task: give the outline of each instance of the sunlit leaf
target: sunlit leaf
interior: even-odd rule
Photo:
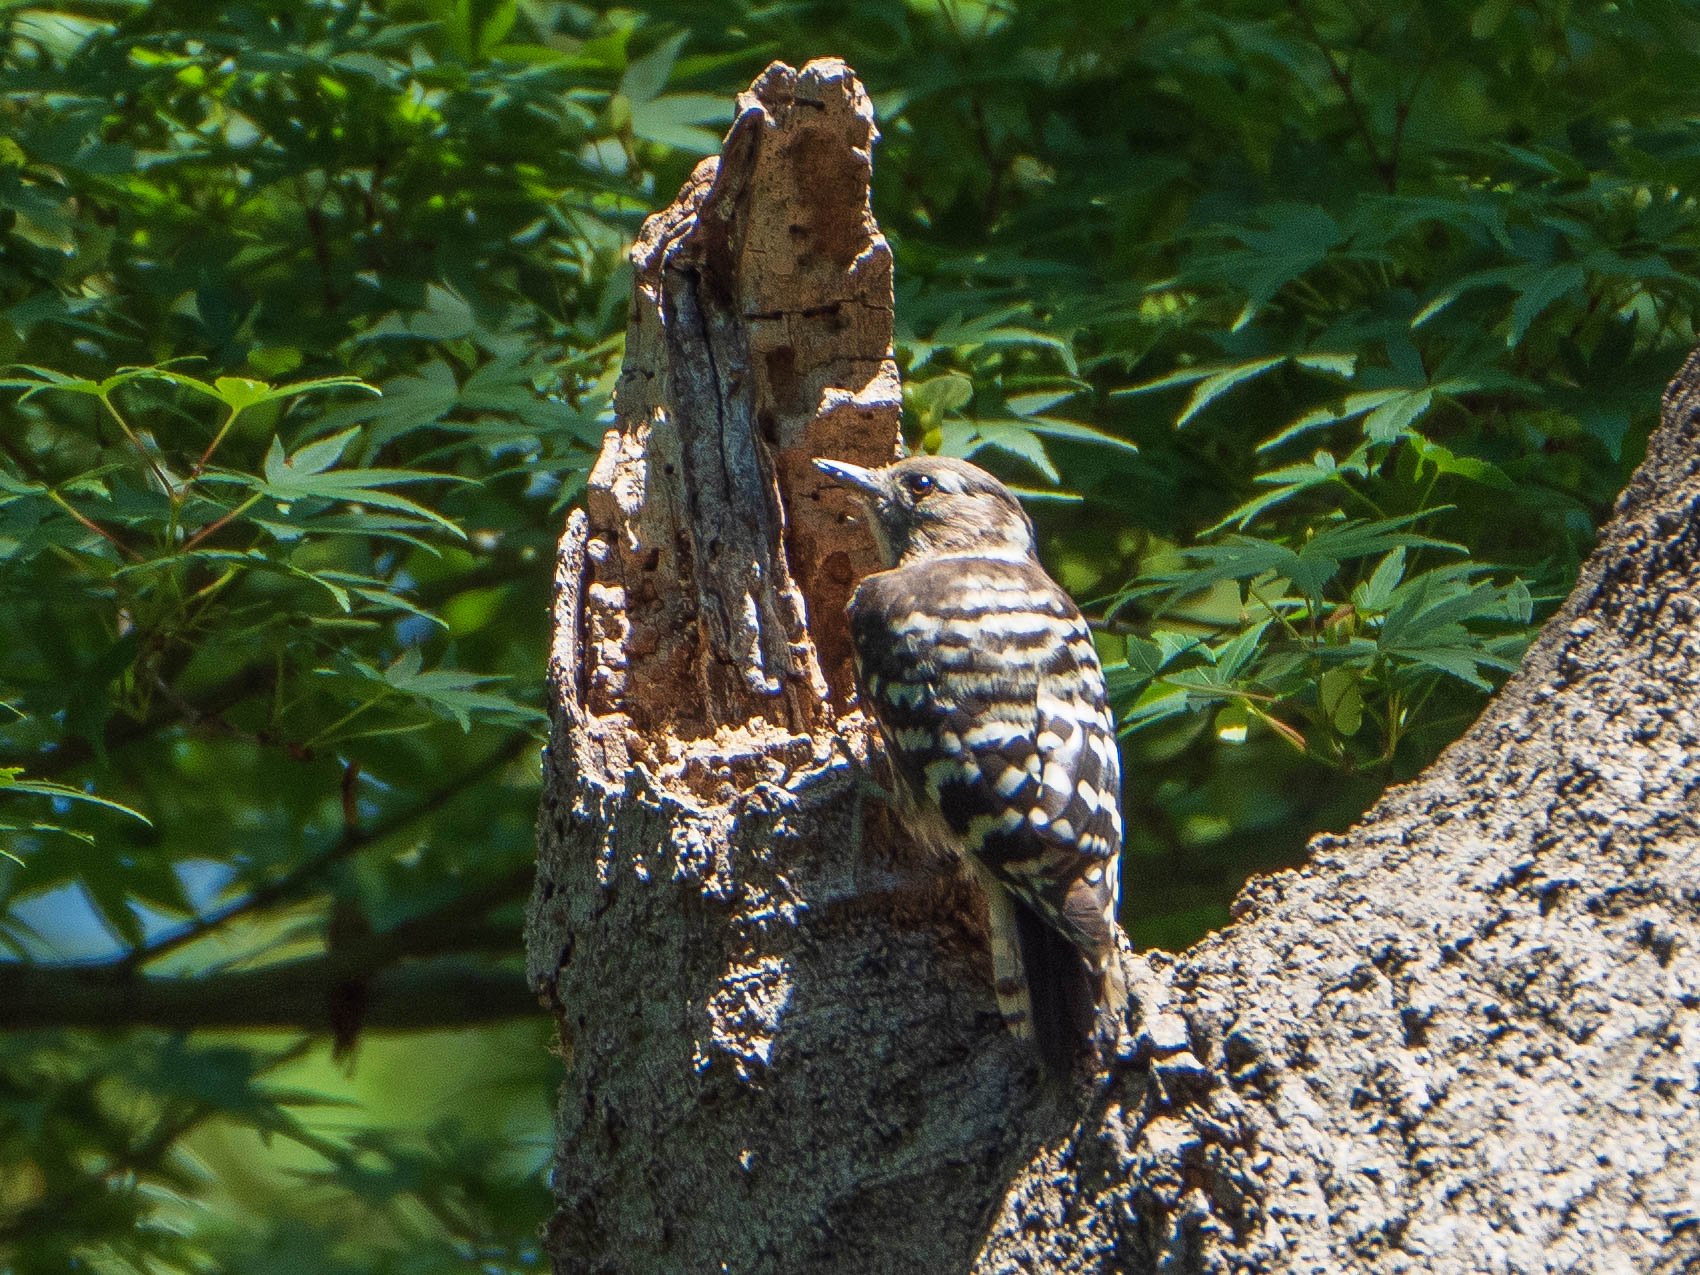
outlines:
[[[146,824],[150,823],[146,816],[124,804],[56,782],[23,778],[23,767],[0,767],[0,794],[8,793],[42,796],[61,801],[85,803],[116,811]]]

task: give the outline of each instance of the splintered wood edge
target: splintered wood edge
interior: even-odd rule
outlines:
[[[900,450],[900,383],[892,351],[891,253],[872,216],[869,189],[875,126],[867,94],[844,62],[823,58],[796,70],[775,62],[744,93],[722,157],[701,161],[670,206],[646,220],[632,251],[634,290],[615,416],[587,485],[586,509],[571,518],[559,552],[550,672],[557,745],[569,748],[580,772],[614,785],[634,762],[696,801],[710,801],[826,763],[851,695],[844,605],[855,580],[874,567],[872,547],[843,495],[808,463],[817,455],[883,464]],[[669,331],[682,306],[695,306],[691,332]],[[725,473],[728,456],[744,467]]]

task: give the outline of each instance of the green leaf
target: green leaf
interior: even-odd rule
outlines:
[[[1037,432],[1024,421],[983,422],[955,419],[942,422],[938,427],[940,439],[939,454],[969,459],[987,447],[997,449],[1026,462],[1052,483],[1060,482],[1060,476],[1046,452]]]
[[[1519,267],[1499,266],[1473,272],[1443,288],[1417,311],[1410,321],[1410,327],[1414,329],[1426,323],[1461,297],[1474,290],[1491,287],[1510,287],[1519,276]]]
[[[1224,683],[1231,682],[1254,656],[1262,640],[1263,634],[1272,621],[1264,620],[1252,626],[1210,652],[1216,676]]]
[[[1314,429],[1351,419],[1399,400],[1413,391],[1405,389],[1391,388],[1355,392],[1346,396],[1336,404],[1316,409],[1303,415],[1283,430],[1258,445],[1258,452],[1273,450]]]
[[[1584,431],[1599,442],[1613,462],[1621,460],[1624,441],[1631,427],[1631,418],[1628,409],[1591,405],[1582,411],[1579,422]],[[1510,485],[1509,479],[1499,473],[1506,486]]]
[[[264,481],[227,471],[209,471],[208,478],[246,485],[283,504],[314,499],[362,504],[407,513],[463,539],[466,533],[451,521],[419,503],[380,488],[393,485],[434,480],[467,481],[455,475],[382,468],[325,469],[340,456],[358,427],[306,446],[286,459],[280,440],[274,436],[264,462]]]
[[[688,38],[688,32],[680,32],[628,66],[621,79],[618,92],[635,104],[647,102],[659,96],[671,74],[678,55]]]
[[[905,396],[910,399],[920,414],[927,418],[959,410],[972,400],[975,386],[971,378],[958,372],[948,372],[925,380],[910,383],[905,386]]]
[[[1248,736],[1251,719],[1251,715],[1242,702],[1231,702],[1225,704],[1217,710],[1212,724],[1218,740],[1230,744],[1243,744]]]
[[[1386,610],[1404,574],[1406,549],[1402,545],[1389,552],[1376,567],[1369,580],[1358,586],[1353,592],[1353,603],[1358,611],[1368,614],[1378,614]]]
[[[375,396],[382,396],[382,390],[357,377],[339,375],[289,383],[268,387],[258,402],[275,401],[307,394],[339,389],[356,389]],[[216,383],[222,386],[226,377]]]
[[[488,57],[512,29],[518,14],[518,0],[498,0],[488,6],[487,14],[479,26],[477,36],[477,54],[481,57]]]
[[[1492,642],[1473,633],[1466,625],[1470,620],[1528,625],[1533,605],[1526,586],[1518,579],[1503,587],[1471,579],[1483,569],[1470,563],[1431,570],[1406,581],[1395,592],[1377,638],[1377,647],[1384,656],[1444,672],[1480,690],[1491,686],[1480,670],[1510,671],[1517,662],[1501,653]]]
[[[1319,450],[1309,462],[1302,462],[1257,475],[1254,482],[1275,488],[1238,506],[1204,533],[1209,536],[1231,524],[1244,528],[1261,514],[1307,491],[1330,483],[1343,481],[1343,476],[1367,477],[1367,445],[1359,448],[1344,460],[1338,462],[1330,452]]]
[[[994,418],[978,420],[974,423],[984,433],[997,430],[1016,430],[1038,435],[1117,448],[1130,453],[1137,453],[1138,449],[1134,443],[1081,423],[1037,415],[1015,418]]]
[[[1307,203],[1271,203],[1258,208],[1253,215],[1255,224],[1216,227],[1216,233],[1241,245],[1242,250],[1201,257],[1191,275],[1221,282],[1245,294],[1246,302],[1229,330],[1242,330],[1277,293],[1327,259],[1330,250],[1343,243],[1344,235],[1338,223],[1323,207]]]
[[[58,800],[73,801],[102,807],[128,816],[150,826],[152,822],[139,812],[121,803],[52,781],[23,779],[19,777],[23,772],[21,767],[0,767],[0,793],[7,792],[43,796]]]
[[[281,447],[275,438],[273,445],[276,454],[280,459],[281,467],[274,467],[272,454],[267,457],[267,476],[270,481],[277,481],[276,475],[284,468],[298,475],[314,475],[329,469],[341,459],[348,446],[361,431],[356,426],[300,448],[286,461],[281,461]]]
[[[426,285],[423,307],[409,312],[397,311],[390,313],[356,339],[363,341],[373,341],[388,338],[406,338],[438,342],[457,340],[473,335],[478,329],[477,321],[466,299],[454,291],[438,283]]]
[[[127,889],[117,874],[87,873],[82,878],[82,884],[87,897],[103,922],[129,949],[140,948],[144,941],[144,934]]]
[[[1197,546],[1184,551],[1186,557],[1202,564],[1199,568],[1158,577],[1178,593],[1193,593],[1222,580],[1248,580],[1265,574],[1289,580],[1315,604],[1320,604],[1323,592],[1344,561],[1384,553],[1396,547],[1425,547],[1463,553],[1461,546],[1408,532],[1402,528],[1434,511],[1425,511],[1400,518],[1375,521],[1346,521],[1327,527],[1304,540],[1298,548],[1239,534],[1229,535],[1222,543]]]
[[[436,426],[459,405],[462,392],[448,363],[438,357],[427,362],[414,371],[387,379],[382,386],[382,400],[351,403],[326,413],[319,423],[322,428],[332,429],[369,421],[366,450],[373,451],[417,431]],[[475,396],[489,388],[487,384],[474,387],[476,372],[466,385],[466,394]],[[466,405],[471,410],[480,410],[480,404],[474,400]]]
[[[1078,493],[1055,488],[1034,488],[1015,483],[1005,483],[1006,487],[1024,503],[1036,501],[1060,504],[1081,504],[1085,502],[1085,497]]]
[[[954,313],[937,326],[929,338],[909,337],[903,342],[912,355],[913,365],[918,366],[940,350],[951,350],[959,356],[968,356],[982,349],[1029,348],[1046,351],[1056,356],[1069,376],[1079,375],[1071,342],[1061,337],[1023,325],[1011,324],[1009,320],[1016,317],[1031,318],[1031,313],[1025,305],[996,308],[984,314],[966,318],[960,313]]]
[[[1520,344],[1534,321],[1546,308],[1562,298],[1581,289],[1586,281],[1586,271],[1579,263],[1567,262],[1550,268],[1530,268],[1518,273],[1519,294],[1513,308],[1511,323],[1506,340],[1507,348],[1513,348]]]
[[[498,714],[505,718],[534,722],[547,721],[546,714],[505,697],[478,688],[507,679],[501,677],[473,674],[451,669],[423,670],[420,650],[411,646],[392,663],[381,670],[366,662],[352,661],[350,667],[362,677],[380,684],[457,722],[463,731],[470,730],[474,715]]]
[[[1192,692],[1184,686],[1153,684],[1118,716],[1118,734],[1125,736],[1169,718],[1195,710],[1198,704]]]
[[[1412,423],[1428,410],[1433,398],[1433,390],[1424,389],[1406,392],[1374,408],[1365,419],[1364,430],[1366,437],[1373,443],[1390,443],[1407,434]]]
[[[1211,402],[1229,389],[1264,372],[1286,361],[1283,356],[1256,360],[1225,369],[1207,377],[1195,388],[1180,416],[1175,421],[1176,427],[1182,427]]]
[[[1111,397],[1128,396],[1187,384],[1206,383],[1190,397],[1187,409],[1178,423],[1182,423],[1204,405],[1225,390],[1286,361],[1286,356],[1261,358],[1234,364],[1213,364],[1184,368],[1154,379],[1113,391]],[[1203,402],[1198,401],[1203,394]]]
[[[1231,364],[1216,364],[1183,369],[1155,379],[1111,392],[1111,397],[1139,394],[1179,385],[1196,383],[1196,387],[1175,423],[1177,428],[1185,425],[1214,400],[1234,387],[1260,376],[1273,368],[1289,362],[1312,370],[1350,378],[1356,370],[1357,355],[1325,352],[1314,352],[1288,356],[1268,356]]]
[[[631,132],[638,138],[698,155],[714,154],[719,150],[725,125],[733,118],[730,102],[724,96],[707,94],[667,94],[648,100],[633,102],[630,119]],[[709,123],[722,126],[712,129],[700,127]]]
[[[1412,449],[1419,466],[1428,468],[1436,475],[1451,474],[1501,490],[1514,490],[1514,483],[1499,467],[1489,462],[1466,456],[1456,456],[1446,448],[1414,434],[1406,437],[1406,445]]]
[[[1025,417],[1041,414],[1057,404],[1079,396],[1081,392],[1078,388],[1071,387],[1058,390],[1047,390],[1009,396],[1006,400],[1006,406],[1017,415]]]
[[[271,387],[262,381],[229,376],[217,378],[213,385],[216,395],[235,412],[268,400]]]
[[[1331,353],[1318,351],[1291,356],[1295,364],[1313,370],[1329,373],[1349,379],[1356,373],[1358,357],[1356,353]]]
[[[101,396],[104,392],[102,384],[90,380],[69,376],[46,368],[17,364],[12,367],[31,373],[29,378],[10,378],[0,379],[0,388],[23,388],[26,392],[20,396],[20,402],[25,401],[46,390],[54,389],[96,396]]]
[[[1319,707],[1334,729],[1341,737],[1349,738],[1362,729],[1364,710],[1359,675],[1355,670],[1342,666],[1326,670],[1318,680],[1318,693]]]

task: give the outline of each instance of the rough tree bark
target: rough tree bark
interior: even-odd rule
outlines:
[[[817,454],[877,464],[896,448],[899,386],[891,357],[891,261],[867,203],[873,115],[844,64],[821,60],[795,72],[776,63],[743,96],[725,147],[642,232],[619,416],[560,552],[552,665],[555,717],[528,934],[532,980],[556,1008],[565,1062],[549,1249],[559,1272],[1653,1271],[1700,1270],[1700,717],[1693,699],[1700,672],[1700,352],[1670,387],[1662,428],[1573,595],[1482,719],[1418,781],[1389,792],[1349,835],[1318,839],[1306,867],[1252,882],[1236,904],[1234,924],[1182,955],[1135,961],[1133,1032],[1113,1070],[1074,1095],[1044,1090],[996,1015],[975,894],[919,868],[875,802],[862,807],[850,755],[865,756],[865,733],[850,701],[842,604],[872,553],[843,500],[806,462]]]

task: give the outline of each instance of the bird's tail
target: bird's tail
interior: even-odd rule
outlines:
[[[1095,1040],[1098,1015],[1106,991],[1104,973],[1094,970],[1078,947],[1047,923],[1024,901],[1012,898],[1015,928],[1028,995],[1032,1037],[1046,1075],[1054,1080],[1066,1080]]]

